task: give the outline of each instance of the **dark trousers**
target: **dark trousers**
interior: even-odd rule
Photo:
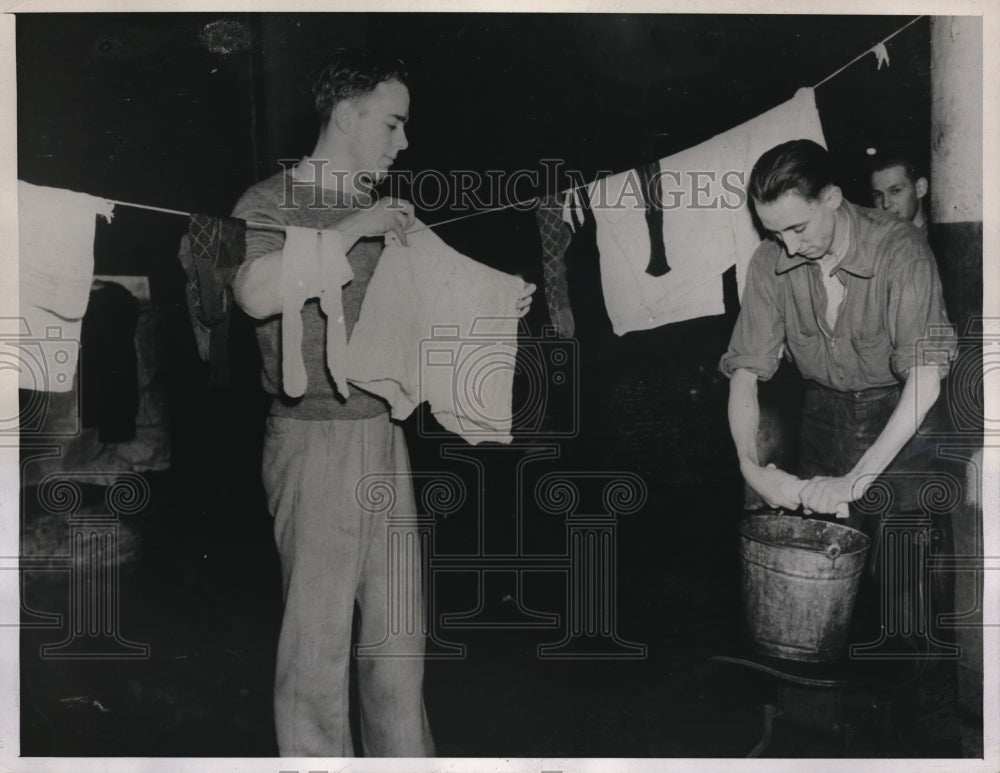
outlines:
[[[934,497],[928,493],[940,476],[951,474],[945,461],[938,459],[933,438],[923,434],[930,428],[926,422],[874,483],[867,496],[852,504],[850,518],[838,522],[864,532],[872,541],[867,564],[869,576],[879,576],[883,568],[880,563],[883,536],[894,521],[912,523],[914,516],[929,518],[928,538],[934,553],[950,552],[951,536],[949,513],[933,512]],[[897,405],[902,389],[899,385],[854,392],[841,392],[810,382],[806,390],[800,434],[799,477],[840,476],[848,473],[881,433]],[[919,592],[933,594],[935,613],[950,608],[949,574],[933,573],[930,588],[921,588]],[[869,580],[859,591],[859,607],[876,604],[878,587]]]

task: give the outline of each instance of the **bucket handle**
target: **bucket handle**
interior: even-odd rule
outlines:
[[[824,554],[829,558],[834,561],[841,555],[842,549],[840,545],[835,542],[828,546]]]

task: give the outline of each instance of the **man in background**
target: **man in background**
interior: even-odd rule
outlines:
[[[870,184],[873,203],[875,208],[892,212],[904,220],[910,221],[926,235],[928,226],[925,202],[928,191],[928,180],[912,156],[899,152],[889,153],[876,155],[871,166]]]

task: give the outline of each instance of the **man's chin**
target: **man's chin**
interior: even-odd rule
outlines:
[[[373,170],[369,169],[362,170],[356,173],[356,179],[364,186],[370,186],[375,185],[382,181],[388,174],[388,169],[383,168]]]

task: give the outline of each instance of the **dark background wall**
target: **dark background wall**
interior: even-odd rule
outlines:
[[[400,55],[412,71],[411,146],[400,158],[399,170],[538,170],[540,159],[560,159],[589,178],[601,170],[618,171],[684,148],[770,108],[818,81],[907,21],[904,17],[492,14],[34,14],[17,16],[19,177],[27,181],[180,210],[226,214],[243,188],[276,170],[277,160],[309,153],[316,134],[304,83],[333,46],[371,45]],[[580,449],[612,446],[650,471],[677,466],[679,453],[698,479],[705,465],[728,464],[729,439],[719,407],[715,364],[727,338],[732,317],[705,319],[617,338],[609,334],[592,256],[571,267],[580,336],[584,418]],[[114,225],[98,229],[97,272],[150,275],[154,299],[171,314],[170,354],[176,418],[174,466],[196,469],[233,457],[240,476],[252,466],[256,424],[245,419],[261,407],[249,322],[236,320],[237,386],[223,398],[207,392],[184,314],[176,245],[187,224],[183,218],[120,207]],[[864,149],[902,139],[922,150],[928,138],[928,22],[924,18],[890,42],[891,67],[877,71],[871,55],[817,90],[817,98],[829,146],[837,158],[848,197],[867,204]],[[540,281],[538,241],[531,213],[506,212],[440,228],[441,236],[475,258]],[[541,293],[528,322],[535,331],[547,320]],[[427,222],[445,219],[452,212],[421,213]]]
[[[190,212],[225,215],[246,186],[277,171],[276,162],[311,152],[316,129],[304,83],[332,46],[375,46],[405,59],[411,74],[410,148],[399,157],[398,170],[539,170],[540,159],[559,159],[588,179],[601,170],[618,172],[700,142],[789,99],[797,88],[816,83],[908,21],[910,17],[490,14],[26,14],[17,16],[18,176],[25,181]],[[540,469],[621,470],[639,473],[649,485],[649,502],[620,523],[618,594],[622,602],[622,634],[628,641],[678,643],[703,657],[708,645],[736,636],[735,520],[745,503],[725,416],[727,383],[715,370],[737,311],[733,275],[726,277],[727,313],[615,338],[603,309],[596,253],[588,245],[588,224],[576,239],[568,261],[577,332],[573,389],[548,393],[543,419],[555,425],[576,421],[577,435],[559,442],[559,459],[535,463]],[[199,361],[184,305],[183,273],[175,253],[187,218],[119,207],[112,226],[99,225],[95,249],[97,273],[149,275],[154,303],[165,312],[173,446],[170,497],[169,517],[155,522],[143,563],[157,593],[142,600],[151,632],[169,628],[168,644],[180,651],[214,625],[222,642],[251,643],[246,669],[258,668],[253,722],[219,744],[217,723],[244,710],[223,703],[163,736],[163,753],[244,753],[274,753],[259,729],[269,722],[269,673],[280,610],[279,579],[258,477],[264,407],[251,321],[237,313],[232,330],[234,384],[229,389],[209,390],[207,366]],[[904,140],[926,154],[929,137],[929,24],[924,18],[889,43],[891,66],[878,71],[870,54],[816,91],[821,120],[848,199],[867,205],[866,149]],[[530,678],[512,679],[503,667],[485,690],[458,697],[440,686],[465,685],[447,663],[431,670],[428,689],[443,729],[442,754],[547,753],[554,712],[538,718],[524,706],[540,700]],[[438,234],[467,255],[541,283],[540,251],[533,214],[509,211],[442,226]],[[629,733],[665,737],[653,711],[644,731],[626,711],[620,727],[570,712],[566,717],[571,754],[638,754]],[[469,450],[488,469],[486,526],[511,524],[514,456]],[[415,471],[450,471],[476,486],[475,468],[441,456],[442,439],[421,437],[417,416],[406,424]],[[437,529],[438,549],[475,546],[476,513],[457,513]],[[554,553],[565,536],[561,520],[531,513],[524,536]],[[794,373],[782,372],[763,397],[792,415],[799,384]],[[110,741],[113,753],[149,754],[149,748],[125,732]],[[541,291],[527,321],[527,337],[537,336],[548,320]],[[55,734],[38,711],[35,748],[51,748]],[[662,703],[662,679],[635,677],[649,687],[648,706]],[[522,715],[546,730],[515,732],[507,720]],[[193,678],[192,693],[219,679],[214,666]],[[597,691],[634,689],[615,672]],[[480,720],[492,701],[505,719],[495,727]],[[423,211],[421,218],[432,224],[461,212]],[[90,747],[68,735],[60,747],[71,754]],[[504,704],[505,689],[536,693]],[[699,597],[697,587],[715,582],[716,596]],[[573,711],[590,712],[594,704],[573,698]],[[751,741],[760,733],[757,713],[748,724]],[[703,627],[684,635],[682,628],[696,618]],[[681,727],[692,703],[676,707]],[[577,696],[581,681],[574,677],[566,695]],[[702,753],[719,753],[712,737]],[[487,739],[517,737],[519,745]]]

